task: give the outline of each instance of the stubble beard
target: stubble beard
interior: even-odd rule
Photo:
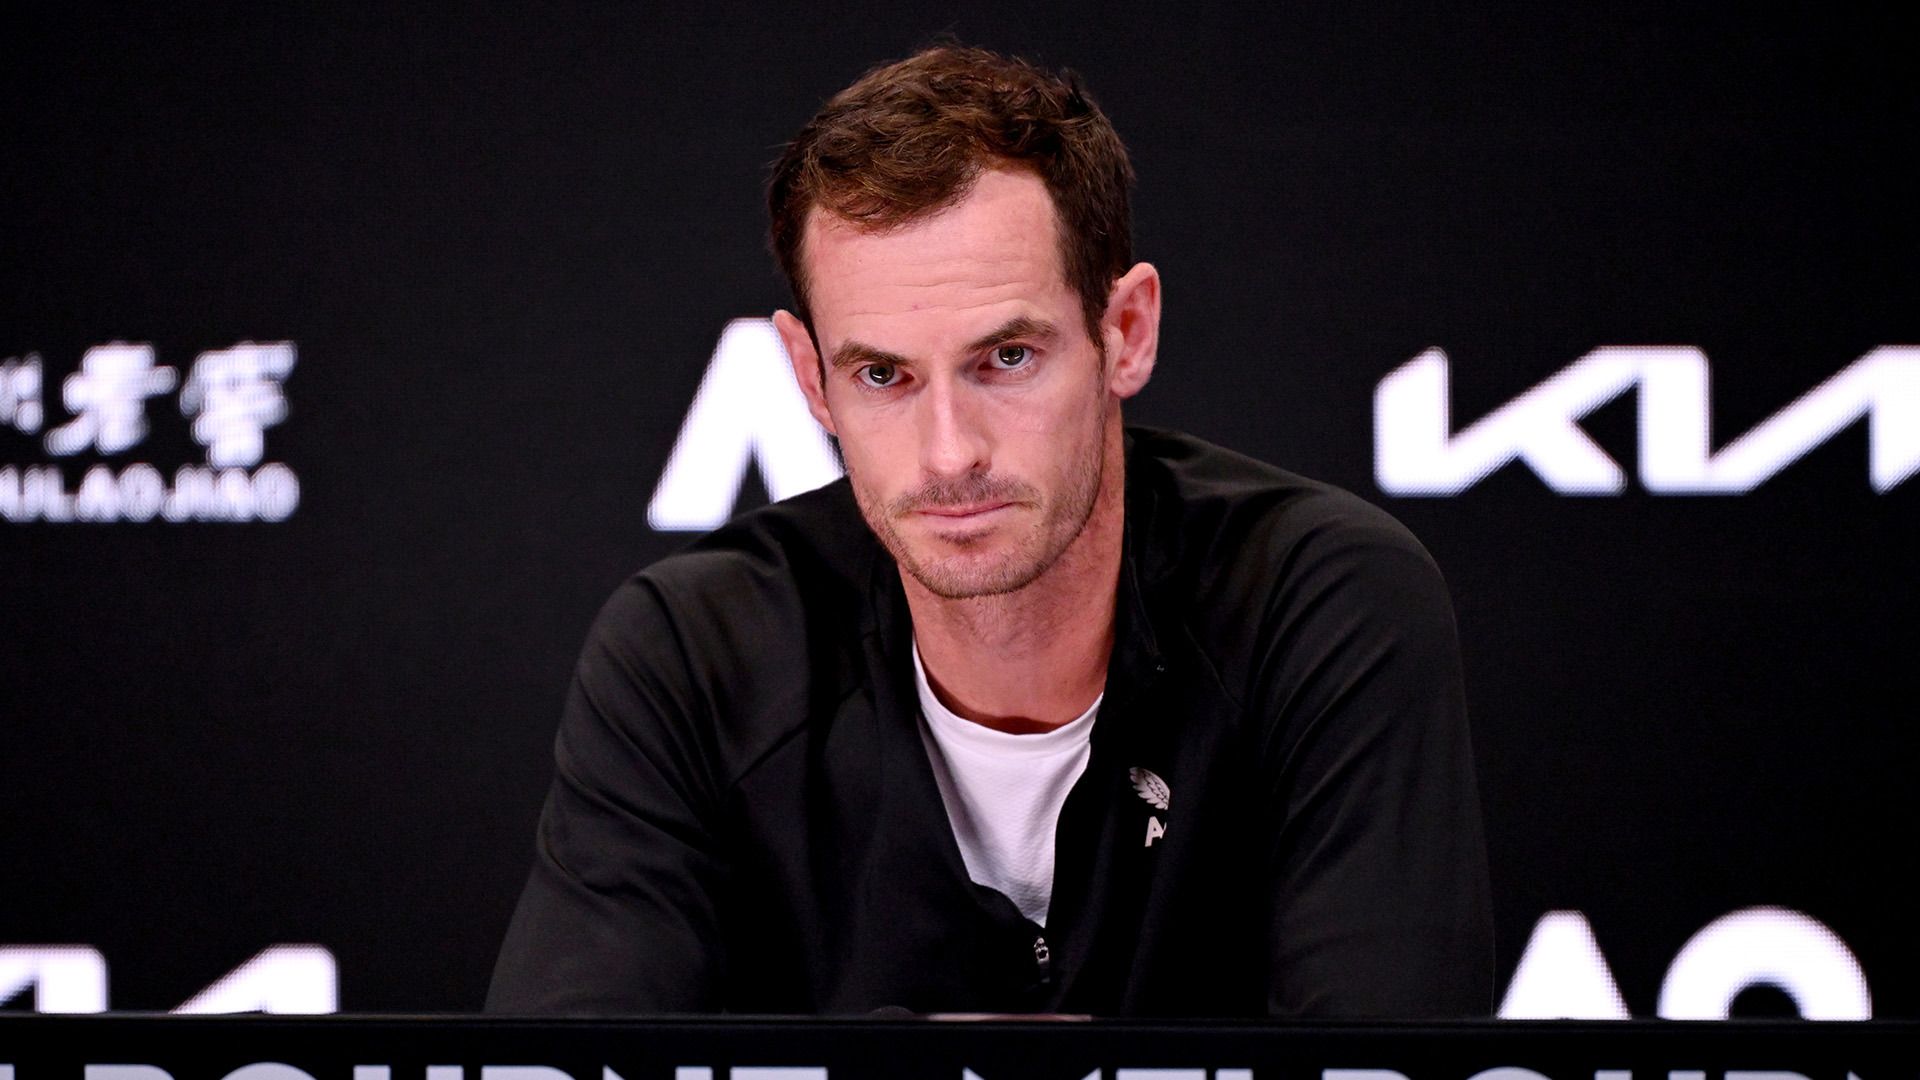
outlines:
[[[1032,485],[983,473],[970,473],[957,478],[934,480],[892,500],[882,500],[864,488],[857,475],[849,474],[861,512],[884,547],[904,570],[936,597],[957,600],[1003,595],[1024,589],[1050,570],[1086,527],[1095,507],[1105,475],[1105,416],[1096,421],[1090,438],[1075,449],[1064,487],[1057,498],[1048,502]],[[972,554],[965,549],[991,542],[993,534],[959,542],[931,538],[925,546],[959,546],[960,552],[937,557],[925,556],[896,529],[895,522],[933,507],[973,505],[989,501],[1039,507],[1039,520],[998,555]]]

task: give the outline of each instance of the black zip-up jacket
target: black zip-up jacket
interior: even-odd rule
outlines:
[[[557,737],[557,773],[539,827],[536,861],[496,966],[488,1009],[520,1013],[981,1011],[1174,1016],[1484,1016],[1491,1007],[1492,952],[1487,875],[1451,605],[1432,560],[1396,521],[1353,496],[1178,434],[1130,428],[1116,640],[1088,764],[1058,819],[1055,875],[1046,928],[1025,920],[1005,896],[969,881],[919,734],[908,609],[896,567],[863,522],[845,480],[745,515],[627,581],[600,612],[578,666]],[[1136,769],[1163,779],[1165,810],[1154,804]]]

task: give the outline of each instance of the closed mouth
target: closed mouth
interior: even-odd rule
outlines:
[[[951,506],[937,506],[922,508],[918,512],[925,515],[943,518],[961,519],[981,515],[1011,505],[1010,502],[988,502]]]

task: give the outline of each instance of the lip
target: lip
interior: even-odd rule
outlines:
[[[988,502],[958,506],[944,506],[927,508],[917,511],[922,515],[935,518],[954,520],[962,520],[978,517],[1013,504],[1003,502]]]

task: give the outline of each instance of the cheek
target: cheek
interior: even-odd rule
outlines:
[[[1078,472],[1087,445],[1101,438],[1104,400],[1093,395],[1084,384],[1076,383],[1072,388],[1047,394],[1045,399],[1011,403],[1000,415],[998,447],[999,471],[1021,474],[1030,478],[1051,477],[1057,486]]]
[[[870,493],[883,494],[901,487],[902,479],[893,475],[917,460],[912,448],[903,437],[900,424],[879,420],[867,413],[843,412],[835,415],[842,456],[856,487]]]
[[[1035,386],[1030,393],[1011,396],[999,402],[997,411],[1003,430],[1045,438],[1063,444],[1100,418],[1105,398],[1104,386],[1096,367],[1091,376],[1077,369],[1067,377],[1049,379],[1043,386]],[[1098,360],[1086,359],[1085,366],[1093,368]]]

